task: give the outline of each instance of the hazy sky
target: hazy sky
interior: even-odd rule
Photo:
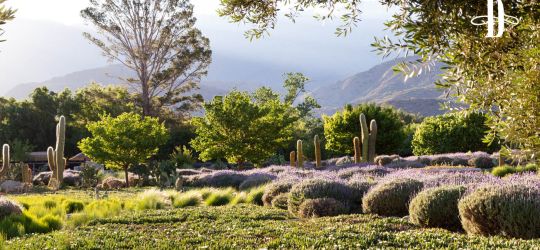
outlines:
[[[214,53],[222,56],[304,69],[315,72],[324,71],[337,76],[345,76],[360,72],[380,62],[381,58],[371,52],[369,45],[375,36],[382,35],[383,23],[390,15],[376,0],[364,0],[362,21],[351,36],[344,38],[337,38],[334,34],[336,23],[321,23],[310,17],[301,18],[295,25],[282,17],[276,29],[271,32],[271,36],[251,42],[244,38],[245,25],[229,23],[228,19],[217,17],[216,10],[219,5],[219,0],[192,0],[198,20],[197,25],[210,40]],[[3,38],[8,40],[0,45],[0,94],[4,93],[17,84],[47,80],[55,76],[61,76],[75,71],[104,66],[108,63],[101,55],[99,50],[85,40],[80,33],[92,27],[86,26],[78,12],[89,4],[87,0],[7,0],[7,5],[18,9],[15,20],[4,26],[6,31]]]

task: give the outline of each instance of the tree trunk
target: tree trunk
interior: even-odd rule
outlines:
[[[151,116],[151,101],[149,96],[149,92],[148,81],[146,80],[142,80],[141,78],[142,100],[143,116]]]
[[[126,167],[128,166],[124,167],[125,174],[125,178],[126,188],[129,188],[129,178],[128,171],[128,167]]]

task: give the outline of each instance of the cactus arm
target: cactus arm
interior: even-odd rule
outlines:
[[[291,151],[290,154],[290,163],[291,167],[296,167],[296,155],[295,151]]]
[[[369,162],[373,162],[375,157],[376,151],[376,147],[375,149],[376,144],[377,130],[377,124],[375,120],[371,120],[370,125],[370,131],[368,147],[368,160]]]
[[[367,162],[368,160],[368,153],[369,135],[369,131],[365,115],[363,113],[361,114],[360,115],[361,134],[362,146],[362,162]]]
[[[318,135],[315,135],[314,140],[315,151],[316,167],[320,167],[322,166],[321,161],[321,154],[320,141]]]
[[[10,148],[8,144],[4,144],[3,147],[3,159],[2,168],[0,171],[0,177],[3,177],[9,171],[10,165]]]
[[[302,140],[298,140],[297,143],[297,161],[298,167],[302,168],[304,167],[303,156]]]
[[[353,140],[354,150],[354,157],[355,163],[360,163],[361,161],[361,146],[360,139],[359,137],[355,137]]]
[[[56,176],[59,183],[61,183],[63,179],[63,174],[66,164],[66,160],[64,157],[65,139],[66,121],[64,116],[61,116],[59,122],[57,126],[57,138],[55,154],[56,153],[55,161],[56,159],[57,176]]]

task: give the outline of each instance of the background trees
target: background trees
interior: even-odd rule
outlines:
[[[419,60],[398,64],[396,69],[404,73],[406,77],[413,77],[432,68],[436,61],[443,62],[447,65],[445,72],[439,85],[448,88],[454,99],[467,104],[468,110],[484,112],[490,115],[489,123],[491,130],[488,140],[501,140],[507,146],[520,149],[531,158],[540,154],[540,101],[538,97],[540,82],[538,75],[540,67],[540,56],[538,45],[540,38],[540,3],[536,1],[503,1],[506,15],[519,17],[519,25],[508,26],[501,38],[485,38],[486,28],[472,25],[471,18],[486,15],[488,1],[439,1],[421,0],[417,1],[383,0],[382,4],[399,11],[385,24],[398,40],[386,38],[376,39],[373,45],[383,56],[415,54],[419,56]],[[300,1],[243,1],[221,0],[222,7],[219,14],[229,17],[233,22],[245,22],[254,24],[255,28],[246,33],[250,38],[259,37],[269,29],[274,28],[280,8],[284,6],[292,8],[292,13],[285,14],[291,18],[305,9],[309,7],[327,9],[329,13],[321,19],[333,17],[337,6],[345,6],[343,16],[344,26],[348,31],[359,19],[360,8],[359,1],[316,1],[312,0]],[[337,34],[347,34],[338,28]]]
[[[335,155],[349,155],[354,153],[353,140],[354,137],[360,136],[360,124],[359,117],[362,112],[366,117],[367,121],[376,120],[378,129],[376,144],[376,150],[377,154],[393,154],[398,153],[406,137],[403,130],[405,123],[404,121],[407,114],[398,111],[390,107],[383,107],[372,104],[361,104],[356,106],[348,105],[341,111],[336,112],[333,116],[323,116],[324,124],[324,132],[326,140],[326,149]]]
[[[417,128],[412,141],[412,147],[414,155],[428,155],[457,152],[478,151],[486,151],[491,152],[497,149],[496,143],[489,145],[483,142],[483,139],[490,128],[485,124],[487,116],[483,114],[473,113],[451,113],[449,114],[426,118]]]
[[[277,149],[286,145],[292,138],[292,125],[298,118],[296,110],[289,105],[282,102],[277,94],[268,89],[261,89],[255,94],[251,94],[234,90],[224,97],[218,96],[204,105],[205,113],[204,117],[193,118],[193,123],[196,128],[197,137],[191,141],[192,147],[200,153],[200,159],[205,160],[225,158],[227,161],[236,163],[240,165],[249,162],[259,165],[276,153]]]
[[[143,163],[158,152],[160,146],[166,142],[168,137],[167,130],[163,124],[156,118],[146,117],[142,117],[138,114],[132,113],[124,113],[115,118],[108,115],[102,117],[100,121],[90,123],[87,127],[91,134],[91,136],[80,141],[78,145],[82,152],[93,160],[99,163],[104,164],[109,168],[123,170],[125,171],[125,176],[126,186],[129,186],[128,173],[129,167]]]
[[[138,79],[126,79],[136,88],[144,116],[156,116],[163,112],[161,108],[169,108],[186,115],[202,102],[202,96],[191,91],[196,89],[201,78],[207,74],[207,68],[211,61],[211,51],[209,47],[209,42],[194,25],[196,20],[193,16],[193,6],[186,0],[148,0],[144,1],[136,0],[93,0],[90,6],[81,12],[83,17],[97,28],[99,32],[99,38],[88,33],[84,34],[90,41],[100,48],[109,59],[119,62],[136,72]]]

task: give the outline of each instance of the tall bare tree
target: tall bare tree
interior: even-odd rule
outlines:
[[[194,93],[202,77],[206,75],[208,66],[211,62],[211,51],[209,47],[209,41],[195,26],[196,20],[193,16],[193,7],[188,0],[90,0],[90,6],[81,11],[82,17],[94,25],[99,33],[95,36],[89,33],[84,33],[85,37],[100,48],[111,61],[117,61],[136,72],[137,77],[133,79],[127,79],[130,84],[135,86],[139,95],[144,116],[158,116],[164,108],[171,108],[181,112],[188,112],[199,106],[202,101],[202,95]]]
[[[6,0],[0,0],[0,32],[0,36],[2,36],[4,32],[2,28],[1,27],[3,25],[8,21],[13,19],[14,17],[15,10],[11,9],[12,8],[5,7],[4,2],[5,4]],[[2,42],[5,40],[1,40],[0,38],[0,42]]]

